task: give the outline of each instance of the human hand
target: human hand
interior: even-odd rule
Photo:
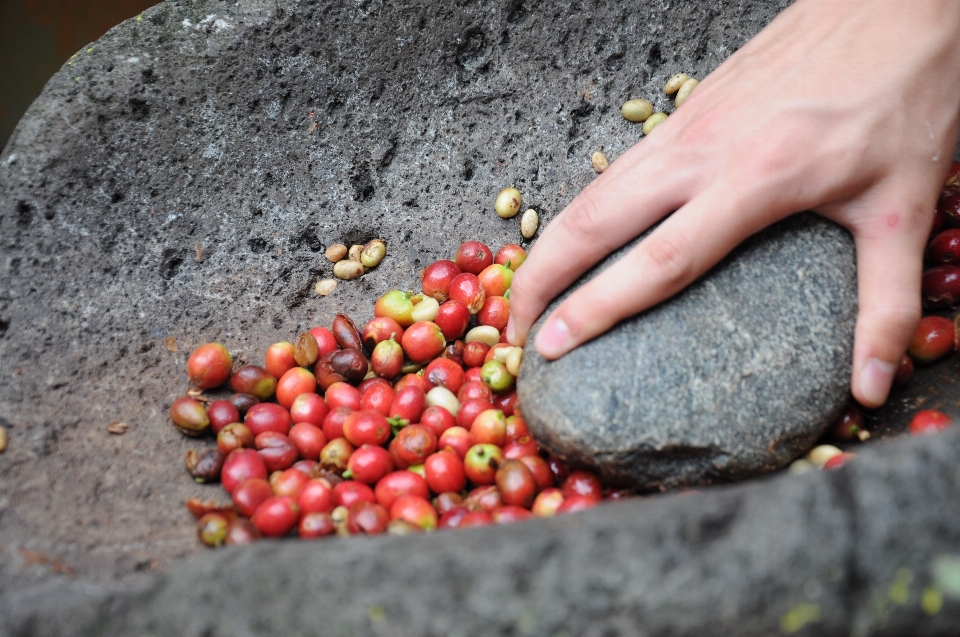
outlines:
[[[533,323],[553,298],[593,265],[673,211],[677,211],[619,261],[576,291],[552,313],[536,337],[535,347],[545,358],[554,359],[609,329],[619,321],[671,297],[704,273],[747,237],[792,213],[810,209],[850,230],[857,249],[859,298],[851,387],[854,397],[868,408],[884,403],[901,357],[919,319],[922,252],[933,221],[933,211],[956,144],[960,114],[960,9],[950,0],[919,0],[906,7],[900,0],[799,0],[701,83],[681,108],[609,167],[548,226],[513,279],[508,340],[522,345]]]

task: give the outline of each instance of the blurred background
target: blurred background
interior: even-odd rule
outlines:
[[[89,43],[97,39],[113,26],[155,4],[160,0],[0,0],[0,150],[5,145],[16,124],[48,80],[70,56]]]

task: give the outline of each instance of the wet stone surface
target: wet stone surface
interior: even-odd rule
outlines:
[[[856,308],[856,271],[852,240],[844,230],[810,214],[787,220],[751,239],[699,281],[667,303],[618,325],[615,329],[552,363],[528,350],[517,386],[526,419],[537,439],[561,456],[594,469],[611,480],[651,490],[740,479],[780,467],[810,448],[847,400]]]

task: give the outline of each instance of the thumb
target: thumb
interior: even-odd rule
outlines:
[[[913,223],[900,228],[885,227],[879,232],[855,234],[858,269],[859,311],[856,325],[851,390],[855,399],[862,405],[869,408],[879,407],[885,402],[902,356],[915,330],[921,315],[920,304],[923,248],[929,229],[924,223]]]

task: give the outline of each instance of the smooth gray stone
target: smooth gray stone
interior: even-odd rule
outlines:
[[[811,447],[847,401],[857,300],[856,271],[853,242],[844,229],[811,214],[791,218],[755,236],[688,289],[663,304],[617,325],[613,330],[550,363],[528,346],[518,383],[518,393],[527,423],[540,443],[575,464],[590,467],[612,481],[648,490],[745,478],[781,467]],[[626,248],[599,265],[561,298],[616,260]]]

